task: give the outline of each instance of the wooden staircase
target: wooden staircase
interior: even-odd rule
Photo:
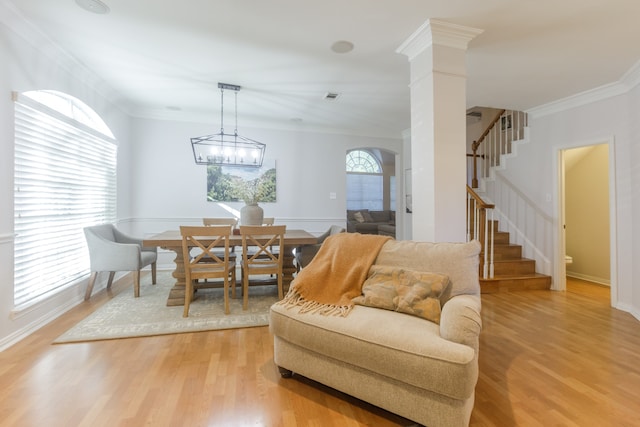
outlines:
[[[484,261],[484,253],[481,253],[479,270],[481,290],[482,293],[489,293],[504,292],[526,290],[546,290],[550,288],[551,282],[551,277],[546,275],[536,273],[535,264],[535,260],[524,258],[522,256],[522,246],[510,243],[510,236],[508,232],[498,231],[494,231],[494,278],[483,279]],[[499,230],[499,225],[497,219],[493,225],[493,230]]]

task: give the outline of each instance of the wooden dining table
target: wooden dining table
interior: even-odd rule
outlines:
[[[184,305],[185,285],[185,273],[182,246],[182,238],[179,230],[168,230],[143,239],[143,246],[152,247],[158,247],[175,252],[175,268],[173,272],[173,276],[176,281],[169,293],[167,301],[167,306],[173,306]],[[286,293],[296,271],[296,267],[294,261],[293,249],[298,247],[317,243],[317,237],[304,230],[294,229],[287,229],[284,238],[283,275],[283,288]],[[233,233],[230,237],[230,246],[237,247],[242,247],[242,236]],[[266,243],[266,239],[260,243]]]

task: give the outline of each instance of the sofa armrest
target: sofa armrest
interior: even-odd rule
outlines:
[[[440,336],[446,340],[466,345],[474,349],[478,354],[479,344],[479,336],[482,328],[481,311],[481,302],[480,297],[472,295],[458,295],[447,301],[442,308],[440,324]]]

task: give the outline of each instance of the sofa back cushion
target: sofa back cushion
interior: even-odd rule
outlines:
[[[480,295],[479,274],[479,254],[482,246],[476,241],[465,243],[437,243],[395,240],[390,240],[384,244],[375,261],[375,265],[385,265],[405,268],[424,272],[439,273],[448,276],[451,283],[440,300],[444,303],[452,297],[458,295]]]
[[[361,209],[357,210],[347,210],[347,220],[353,222],[363,222],[356,219],[356,213],[357,213],[361,214],[357,216],[363,215],[362,216],[362,218],[366,221],[367,218],[370,218],[370,215],[368,209]]]
[[[387,223],[391,221],[391,211],[389,210],[384,210],[380,211],[369,211],[370,215],[372,218],[372,222],[382,222]]]

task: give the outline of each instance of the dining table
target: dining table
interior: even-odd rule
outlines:
[[[176,281],[169,293],[166,306],[175,306],[184,305],[185,293],[186,289],[185,282],[185,272],[182,247],[182,237],[179,230],[168,230],[145,238],[144,237],[142,245],[146,247],[157,247],[175,252],[175,268],[172,275]],[[297,269],[294,263],[294,256],[293,252],[294,248],[317,243],[317,237],[307,231],[299,229],[287,229],[284,238],[283,271],[283,290],[286,293]],[[235,233],[229,236],[229,243],[230,247],[242,247],[242,236]],[[268,239],[266,239],[260,243],[266,243]]]

